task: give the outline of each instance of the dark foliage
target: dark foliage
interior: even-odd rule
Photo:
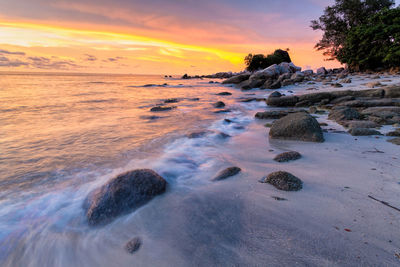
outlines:
[[[340,62],[345,63],[352,69],[357,70],[374,70],[378,68],[383,68],[387,69],[392,67],[396,67],[400,66],[400,7],[392,9],[386,9],[369,18],[367,22],[350,30],[348,33],[343,47],[338,54],[337,57]]]
[[[316,45],[316,49],[324,51],[324,55],[329,56],[329,60],[337,59],[341,53],[347,39],[347,36],[351,30],[355,27],[365,24],[369,18],[380,12],[381,10],[392,7],[394,4],[394,0],[336,0],[334,5],[325,8],[324,13],[318,20],[313,20],[311,23],[311,27],[315,30],[321,30],[324,32],[321,40]]]
[[[254,71],[266,68],[274,64],[279,64],[283,62],[287,62],[290,63],[291,61],[290,57],[288,52],[280,49],[276,50],[275,50],[273,54],[270,54],[266,56],[262,54],[254,54],[256,55],[250,54],[245,57],[246,70],[250,71]]]

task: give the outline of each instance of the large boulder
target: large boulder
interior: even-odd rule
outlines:
[[[383,95],[387,98],[400,98],[400,85],[393,85],[395,86],[386,87],[384,90],[385,94]]]
[[[235,76],[234,76],[223,81],[222,84],[238,84],[244,81],[249,79],[250,75],[249,73],[244,73],[246,74],[242,74]]]
[[[249,90],[255,88],[260,88],[265,83],[265,79],[261,78],[254,77],[250,79],[244,81],[237,85],[242,89],[245,90]]]
[[[307,113],[303,112],[296,112],[288,115],[274,122],[270,130],[269,136],[273,139],[278,139],[295,140],[302,141],[319,142],[323,142],[324,140],[322,129],[316,119],[311,116]]]
[[[162,177],[152,170],[148,169],[140,169],[121,174],[107,182],[107,183],[89,194],[84,203],[84,207],[89,225],[92,226],[109,222],[114,218],[122,214],[135,209],[143,205],[154,197],[165,192],[167,183]]]
[[[324,68],[326,67],[321,67],[319,68],[318,68],[316,72],[318,76],[319,75],[325,75],[329,72]]]

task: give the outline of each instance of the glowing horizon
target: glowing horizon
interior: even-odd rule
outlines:
[[[257,53],[268,54],[279,48],[284,49],[289,48],[292,59],[295,64],[304,68],[316,68],[320,66],[333,67],[341,66],[338,62],[325,61],[321,53],[314,50],[313,46],[321,35],[308,28],[303,29],[310,36],[286,36],[296,33],[298,29],[287,29],[287,34],[274,30],[258,33],[256,29],[240,34],[241,20],[228,26],[224,23],[220,23],[220,28],[215,27],[204,30],[202,21],[195,19],[189,27],[190,32],[186,33],[180,26],[188,18],[174,17],[166,17],[170,21],[175,21],[165,27],[163,18],[158,24],[149,19],[153,27],[123,25],[75,21],[71,18],[63,21],[51,20],[42,20],[12,16],[8,18],[0,12],[0,71],[68,71],[90,73],[124,73],[147,74],[209,74],[221,71],[240,71],[244,69],[244,57],[249,53]],[[87,5],[73,4],[69,10],[102,14],[106,9],[91,9],[90,0],[87,0]],[[255,15],[266,22],[271,21],[279,17],[276,13],[266,14],[259,14]],[[111,16],[121,18],[127,17],[120,9],[116,9]],[[63,10],[67,7],[62,0],[52,5]],[[236,10],[231,10],[235,17],[240,17],[240,13]],[[213,23],[218,26],[218,21]]]

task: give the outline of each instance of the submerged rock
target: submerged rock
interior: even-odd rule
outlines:
[[[299,152],[293,151],[289,151],[291,152],[285,152],[278,155],[274,158],[275,161],[280,162],[286,162],[296,160],[301,158],[301,154]]]
[[[210,132],[208,131],[200,131],[198,132],[194,132],[187,135],[188,138],[191,139],[200,138],[204,136]]]
[[[126,243],[125,248],[125,249],[128,253],[132,254],[137,251],[138,251],[142,243],[140,238],[138,237],[136,237],[130,240],[130,241]]]
[[[168,111],[173,109],[177,107],[167,106],[157,106],[150,109],[151,112],[157,112]]]
[[[152,170],[148,169],[139,169],[133,171],[127,172],[119,175],[109,181],[104,185],[90,193],[84,203],[84,207],[89,225],[92,226],[109,222],[114,218],[122,214],[135,209],[143,205],[154,197],[165,192],[167,183],[162,177]]]
[[[316,119],[311,116],[307,113],[303,112],[296,112],[288,115],[274,122],[270,130],[269,134],[270,138],[275,139],[296,140],[300,141],[323,142],[324,140],[322,129]]]
[[[219,101],[215,103],[212,105],[216,108],[220,108],[225,107],[225,103],[221,101]]]
[[[228,96],[233,94],[229,92],[219,92],[221,93],[217,93],[216,95],[223,96]]]
[[[180,100],[176,98],[171,98],[164,100],[164,103],[178,103]]]
[[[230,167],[228,168],[223,170],[218,173],[217,176],[212,179],[214,181],[218,181],[223,180],[230,177],[235,175],[239,173],[242,170],[238,167]]]
[[[293,175],[287,172],[283,171],[278,171],[270,174],[262,181],[260,182],[269,183],[279,190],[288,191],[297,191],[301,190],[303,186],[303,182],[300,179]]]

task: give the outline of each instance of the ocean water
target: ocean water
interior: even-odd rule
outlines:
[[[62,252],[75,246],[70,237],[87,228],[82,208],[82,202],[88,193],[118,173],[136,168],[153,168],[166,178],[172,187],[185,188],[210,182],[203,177],[211,174],[213,163],[220,158],[212,153],[205,156],[203,151],[212,151],[227,142],[221,132],[234,136],[243,132],[250,119],[246,112],[260,104],[246,105],[237,102],[238,97],[246,97],[246,94],[207,79],[184,80],[159,76],[125,75],[44,74],[25,74],[1,73],[0,79],[0,262],[13,266],[16,261],[22,264],[29,262],[31,266],[67,266],[60,258],[67,257],[81,263],[80,255]],[[217,113],[212,104],[219,100],[224,101],[231,113]],[[160,104],[177,107],[170,111],[150,112],[151,108]],[[187,133],[207,131],[203,138],[189,139]],[[48,256],[47,252],[51,246],[58,247],[60,255]],[[232,96],[216,96],[221,91],[231,91]],[[180,102],[164,104],[165,99],[176,98]],[[230,118],[235,122],[228,125],[224,118]],[[85,241],[87,237],[80,239],[82,245]]]

